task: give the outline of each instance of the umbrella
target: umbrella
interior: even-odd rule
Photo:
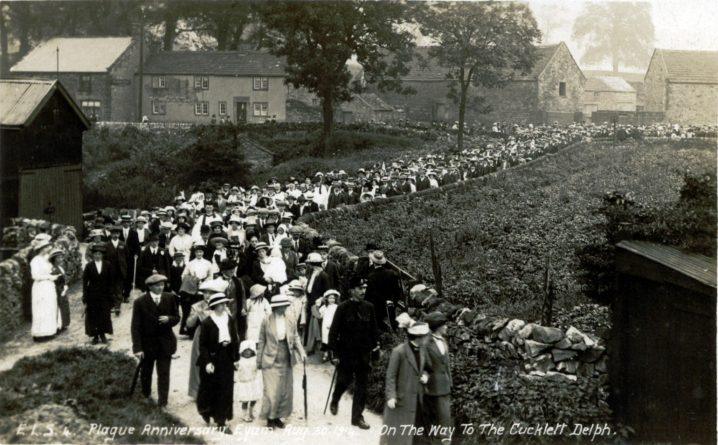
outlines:
[[[132,383],[129,391],[128,396],[132,396],[136,387],[140,372],[143,361],[143,359],[140,359],[135,370],[133,377]]]
[[[307,417],[308,413],[307,390],[307,379],[306,368],[306,364],[304,361],[303,366],[303,375],[302,384],[304,399],[304,413],[305,423],[309,421]]]

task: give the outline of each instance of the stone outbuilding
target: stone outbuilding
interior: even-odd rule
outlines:
[[[127,122],[137,120],[136,93],[137,86],[133,80],[139,66],[139,43],[131,37],[59,37],[50,39],[38,45],[10,69],[10,76],[16,77],[46,80],[59,80],[87,117],[97,121],[116,121]]]
[[[664,112],[664,118],[666,122],[682,124],[715,125],[718,123],[718,67],[718,51],[695,51],[655,49],[645,76],[646,111]]]
[[[636,111],[636,90],[626,81],[622,77],[602,76],[597,77],[589,77],[585,85],[583,101],[583,113],[585,118],[589,119],[594,111]]]
[[[478,94],[486,99],[485,103],[491,107],[491,111],[486,114],[467,109],[467,122],[471,123],[500,121],[521,123],[536,122],[571,122],[581,119],[581,103],[585,81],[585,77],[565,43],[536,47],[537,57],[533,69],[524,75],[517,75],[503,88],[489,89],[472,87],[472,94]],[[386,102],[405,114],[407,119],[418,121],[455,121],[458,115],[458,107],[447,95],[450,89],[451,81],[447,79],[448,69],[439,65],[434,59],[429,56],[430,47],[420,47],[415,50],[415,57],[410,66],[410,71],[402,80],[404,85],[413,89],[416,94],[404,95],[393,93],[381,93]]]

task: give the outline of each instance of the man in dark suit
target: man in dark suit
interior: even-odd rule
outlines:
[[[371,266],[367,275],[367,283],[366,300],[374,305],[377,322],[381,330],[396,329],[394,304],[402,300],[402,290],[399,273],[390,268],[386,265],[387,261],[382,251],[376,250],[370,256]]]
[[[330,410],[333,415],[337,414],[339,401],[354,379],[354,389],[351,418],[351,424],[367,430],[370,426],[364,421],[363,412],[366,401],[368,378],[371,368],[371,360],[372,352],[379,349],[379,336],[373,306],[363,298],[366,290],[366,283],[358,277],[354,277],[349,285],[351,298],[341,303],[336,310],[329,334],[329,349],[333,351],[338,358],[336,385],[331,399]]]
[[[150,235],[148,245],[143,248],[138,260],[137,283],[143,290],[146,290],[145,281],[150,275],[157,273],[165,276],[169,275],[170,265],[170,260],[166,250],[159,247],[159,238],[157,234]]]
[[[288,194],[287,199],[287,211],[292,213],[293,217],[294,215],[294,220],[298,219],[301,215],[299,214],[299,210],[300,206],[299,205],[296,201],[294,196]]]
[[[424,389],[424,399],[423,399],[425,422],[427,426],[426,430],[437,432],[431,438],[433,443],[442,443],[442,439],[451,440],[447,434],[448,428],[453,426],[453,421],[451,415],[451,396],[452,379],[450,367],[448,344],[445,338],[447,318],[442,312],[436,311],[426,315],[425,320],[428,324],[431,331],[431,336],[426,345],[428,364],[429,377]],[[431,429],[432,424],[440,428]]]
[[[298,278],[296,267],[299,262],[299,256],[297,252],[293,250],[293,240],[290,238],[284,238],[280,241],[281,255],[282,259],[285,264],[288,281]]]
[[[110,240],[105,244],[106,248],[105,258],[112,265],[114,273],[113,293],[114,307],[115,315],[119,316],[121,304],[124,299],[129,297],[129,292],[125,295],[126,282],[127,278],[127,262],[128,254],[125,244],[119,239],[122,231],[120,226],[115,226],[110,229]]]
[[[176,299],[171,293],[163,292],[168,277],[158,274],[153,274],[145,280],[145,284],[149,290],[141,297],[134,301],[131,328],[133,347],[133,352],[141,361],[141,386],[143,395],[149,399],[151,392],[152,374],[156,364],[157,371],[158,407],[166,407],[169,389],[170,367],[172,356],[176,351],[177,341],[172,329],[180,320]]]
[[[244,283],[237,275],[238,264],[233,260],[228,258],[221,261],[219,265],[220,273],[219,278],[227,282],[227,287],[224,292],[226,296],[230,301],[227,305],[235,322],[240,341],[244,339],[246,334],[246,319],[245,304],[248,293]]]
[[[309,192],[306,197],[306,199],[304,195],[300,195],[298,199],[299,201],[299,216],[301,216],[309,213],[318,212],[319,210],[318,204],[316,202],[312,201],[313,197],[313,193]]]

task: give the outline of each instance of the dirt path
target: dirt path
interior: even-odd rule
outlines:
[[[302,366],[294,367],[294,410],[285,430],[267,431],[264,422],[256,420],[252,423],[244,423],[240,418],[241,411],[239,403],[235,402],[235,418],[230,424],[234,432],[233,436],[217,433],[202,436],[205,441],[210,444],[245,442],[255,445],[275,445],[279,442],[283,445],[318,443],[336,443],[341,441],[342,445],[378,444],[381,418],[367,410],[364,415],[366,420],[371,426],[370,430],[364,431],[350,425],[351,398],[348,394],[341,399],[338,415],[322,414],[331,379],[332,367],[311,358],[306,367],[308,383],[308,422],[303,419]],[[67,331],[51,341],[44,343],[34,343],[26,326],[26,333],[5,344],[0,353],[0,372],[9,369],[22,357],[38,355],[57,348],[91,344],[84,333],[83,306],[81,302],[81,288],[76,284],[69,292],[71,307],[71,324]],[[194,403],[187,394],[191,341],[179,336],[177,356],[171,364],[170,393],[168,411],[189,426],[201,427],[205,424],[198,414]],[[131,354],[130,324],[131,320],[131,303],[122,305],[120,317],[112,316],[114,335],[107,347],[111,350]],[[132,300],[139,295],[137,291],[132,296]],[[152,390],[156,391],[155,381]]]

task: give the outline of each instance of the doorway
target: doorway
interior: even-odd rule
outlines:
[[[235,102],[235,111],[236,121],[238,124],[241,123],[246,123],[247,121],[247,102]]]

